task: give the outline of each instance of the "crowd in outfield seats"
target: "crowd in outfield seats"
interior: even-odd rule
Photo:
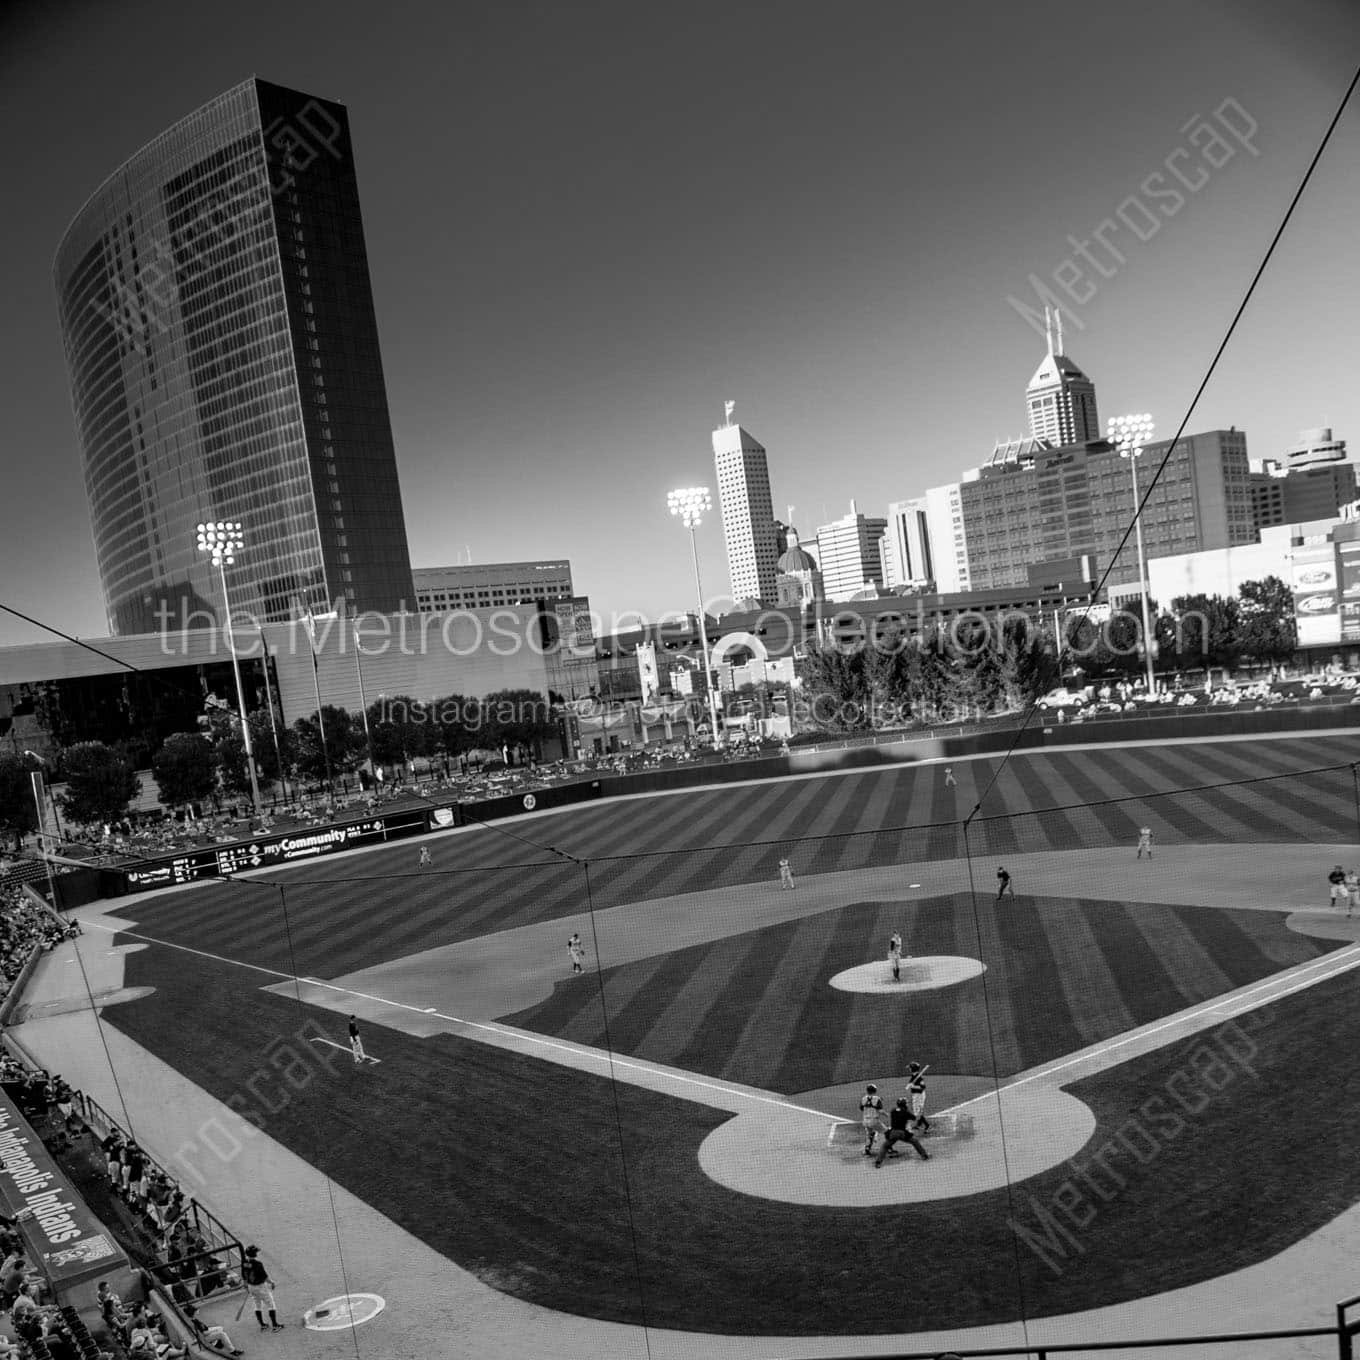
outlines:
[[[0,979],[0,999],[8,992],[35,946],[50,949],[80,929],[77,925],[62,926],[50,913],[39,907],[19,888],[3,887],[0,891]]]

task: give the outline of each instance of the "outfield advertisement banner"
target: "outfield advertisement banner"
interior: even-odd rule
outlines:
[[[430,829],[431,811],[422,807],[348,823],[302,829],[216,849],[204,849],[122,871],[132,892],[182,885],[192,881],[282,865],[343,850],[419,834]]]
[[[101,1222],[94,1217],[7,1093],[0,1092],[0,1201],[8,1218],[16,1219],[31,1258],[39,1263],[60,1302],[72,1285],[128,1269],[128,1258]]]
[[[1336,543],[1303,546],[1295,551],[1291,568],[1299,646],[1322,646],[1340,642],[1342,634],[1340,563]]]

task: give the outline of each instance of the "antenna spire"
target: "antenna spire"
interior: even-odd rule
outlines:
[[[1057,354],[1061,356],[1064,352],[1063,345],[1061,315],[1060,309],[1055,307],[1054,312],[1057,334]]]
[[[1045,305],[1045,331],[1047,348],[1047,352],[1051,357],[1054,353],[1054,345],[1051,308]]]

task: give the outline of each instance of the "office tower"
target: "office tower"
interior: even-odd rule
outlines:
[[[887,587],[925,585],[935,580],[928,515],[925,499],[889,503],[886,531],[880,545],[884,569],[883,584]]]
[[[1347,461],[1346,441],[1333,438],[1333,430],[1329,427],[1319,427],[1302,431],[1299,443],[1286,450],[1286,464],[1288,473]]]
[[[1028,384],[1026,396],[1031,436],[1060,445],[1073,445],[1101,438],[1093,383],[1062,351],[1061,315],[1045,309],[1046,331],[1048,352]]]
[[[822,576],[826,600],[847,600],[868,589],[883,586],[879,542],[888,528],[885,517],[867,517],[857,511],[856,503],[851,500],[849,514],[818,529],[816,536],[818,562]]]
[[[968,561],[968,548],[961,501],[961,484],[957,482],[928,489],[924,498],[937,592],[944,594],[964,592],[972,589]]]
[[[1286,524],[1284,488],[1286,473],[1279,460],[1267,459],[1261,461],[1251,460],[1248,482],[1251,501],[1252,527],[1259,533],[1260,529]]]
[[[1356,466],[1347,460],[1345,441],[1332,438],[1332,429],[1324,427],[1302,431],[1299,443],[1287,450],[1287,469],[1283,484],[1283,522],[1293,524],[1332,518],[1338,515],[1341,507],[1356,499]]]
[[[960,482],[960,503],[972,590],[1025,585],[1031,565],[1091,555],[1102,569],[1110,565],[1109,585],[1137,581],[1137,561],[1131,533],[1134,503],[1129,465],[1106,440],[1050,449],[1042,440],[997,447],[1001,454]],[[1171,442],[1149,443],[1139,462],[1140,497],[1152,486],[1143,514],[1143,534],[1148,558],[1255,542],[1245,433],[1221,430],[1181,437],[1154,486],[1151,480]]]
[[[223,613],[217,572],[196,548],[195,527],[202,520],[241,521],[247,546],[229,572],[232,607],[266,620],[284,619],[304,608],[394,612],[412,600],[412,581],[346,109],[338,104],[252,78],[201,107],[142,148],[95,191],[70,224],[55,255],[54,276],[100,574],[111,631],[125,635],[175,625],[206,626]]]
[[[498,606],[571,599],[574,595],[570,562],[562,559],[420,568],[413,569],[414,596],[419,612],[425,613],[464,609],[493,608]]]
[[[732,405],[728,404],[727,423],[713,432],[712,439],[733,600],[773,601],[778,557],[775,521],[772,506],[766,450],[739,425],[732,422]]]

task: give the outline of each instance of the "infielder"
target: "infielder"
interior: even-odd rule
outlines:
[[[1145,851],[1149,859],[1153,858],[1152,844],[1152,828],[1144,826],[1140,827],[1136,858],[1141,860]]]
[[[789,858],[782,858],[779,862],[780,880],[781,889],[793,889],[795,885]]]
[[[1330,885],[1330,902],[1334,906],[1341,901],[1349,902],[1349,894],[1346,884],[1346,874],[1341,865],[1336,865],[1328,875],[1328,881]]]
[[[585,955],[584,947],[578,933],[574,933],[569,937],[568,946],[568,951],[571,962],[573,974],[581,974],[583,970],[583,962]]]

